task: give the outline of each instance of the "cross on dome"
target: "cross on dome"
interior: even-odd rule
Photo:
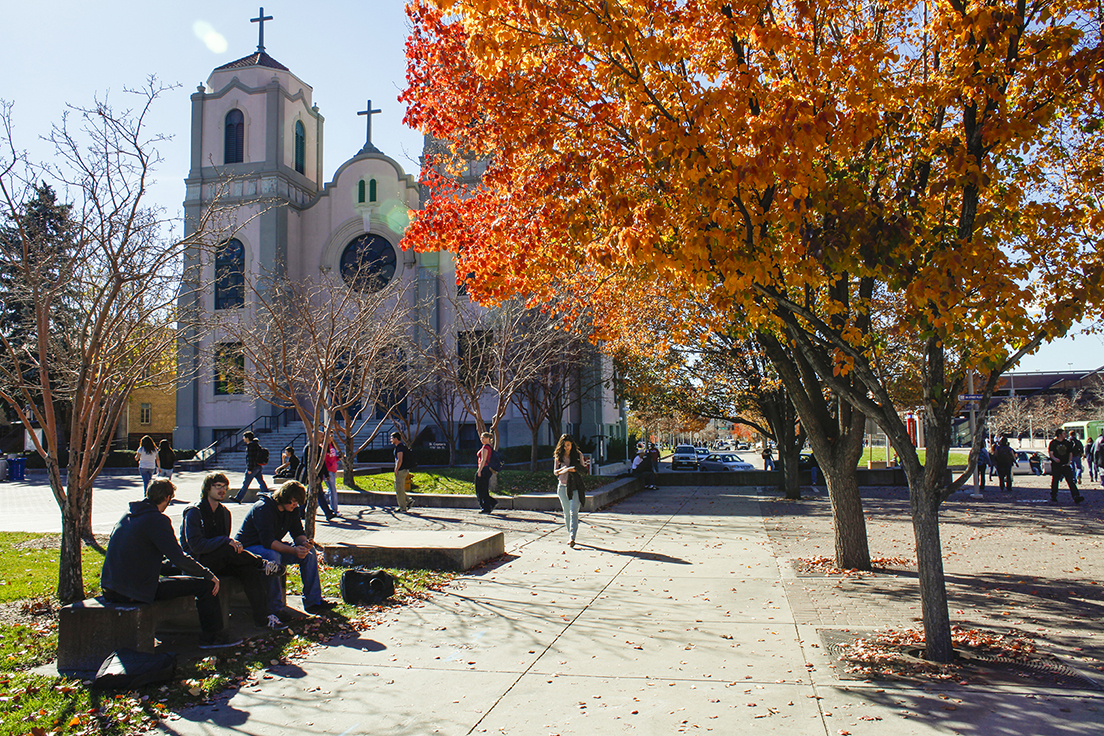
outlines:
[[[383,112],[379,109],[372,109],[372,104],[370,98],[367,102],[366,110],[357,112],[357,116],[367,116],[367,120],[366,143],[363,150],[376,150],[372,142],[372,116]]]
[[[251,23],[259,23],[259,41],[257,49],[259,53],[265,53],[264,40],[264,22],[274,18],[271,16],[265,16],[264,13],[263,7],[260,8],[258,17],[250,20]]]

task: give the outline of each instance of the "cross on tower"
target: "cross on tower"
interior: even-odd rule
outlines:
[[[259,23],[259,41],[257,49],[259,53],[265,53],[264,40],[264,22],[268,20],[272,20],[273,16],[265,16],[264,13],[263,7],[260,7],[259,16],[256,18],[250,20],[250,22]]]
[[[358,111],[358,116],[362,115],[367,116],[367,134],[365,148],[369,148],[372,147],[372,115],[381,113],[381,110],[372,108],[371,100],[369,99],[367,103],[367,107],[365,111]]]

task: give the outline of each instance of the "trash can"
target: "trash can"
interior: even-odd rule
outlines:
[[[23,481],[25,478],[25,471],[26,457],[13,457],[8,460],[9,481]]]

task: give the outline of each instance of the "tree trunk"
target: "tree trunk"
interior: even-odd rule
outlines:
[[[450,441],[448,446],[449,452],[449,468],[452,468],[456,466],[457,452],[456,445],[456,441]]]
[[[531,447],[530,472],[537,472],[539,432],[541,426],[538,424],[531,432]]]
[[[776,432],[778,443],[778,463],[782,472],[783,486],[785,497],[790,500],[800,500],[800,476],[799,469],[800,447],[796,441],[796,433],[792,430],[792,421],[788,430],[781,426]]]
[[[940,488],[924,488],[910,489],[914,532],[925,639],[926,657],[930,661],[946,663],[952,661],[954,656],[950,630],[950,624],[938,521],[938,499]],[[919,483],[925,486],[929,485],[928,478],[924,477]]]
[[[847,459],[828,458],[818,462],[825,479],[832,510],[836,564],[841,569],[870,570],[871,565],[865,521],[854,462],[850,468],[842,467],[848,463]]]
[[[62,509],[62,534],[59,565],[59,573],[57,594],[60,601],[64,604],[84,600],[80,518],[81,512],[74,489],[70,489],[66,502]]]

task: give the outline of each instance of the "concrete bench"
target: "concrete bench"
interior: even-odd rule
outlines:
[[[101,597],[87,599],[63,607],[59,612],[57,668],[59,672],[88,672],[97,670],[104,659],[113,651],[124,647],[144,652],[154,652],[157,633],[198,633],[200,629],[194,596],[185,596],[146,604],[110,603]],[[219,601],[224,623],[228,625],[233,611],[244,611],[251,622],[251,611],[242,584],[237,578],[226,576],[220,579]],[[286,579],[283,575],[279,579],[282,595],[286,600]]]
[[[327,545],[324,551],[327,563],[333,565],[464,571],[504,554],[504,534],[500,532],[470,530],[461,532],[435,531],[382,531],[366,535],[355,543],[345,542]]]

